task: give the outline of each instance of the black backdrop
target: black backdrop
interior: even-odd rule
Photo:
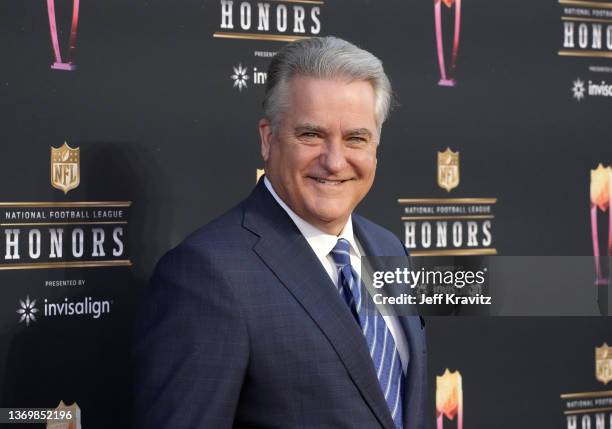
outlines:
[[[2,157],[0,199],[5,202],[132,201],[126,247],[132,267],[72,268],[0,270],[0,406],[45,407],[77,401],[83,412],[83,427],[94,428],[128,421],[130,412],[130,330],[138,300],[157,259],[192,230],[216,217],[249,193],[261,164],[256,129],[264,87],[250,79],[242,90],[233,86],[234,67],[264,70],[269,60],[255,53],[276,51],[283,42],[212,37],[220,28],[220,0],[84,2],[80,6],[75,71],[50,70],[53,60],[46,3],[7,1],[0,3],[0,97]],[[321,35],[339,35],[373,52],[382,59],[394,87],[397,105],[384,128],[376,183],[358,211],[403,237],[399,198],[497,197],[494,233],[495,249],[502,255],[593,255],[589,216],[589,170],[611,162],[610,125],[611,99],[592,96],[577,101],[570,90],[575,79],[610,80],[609,74],[589,71],[589,65],[612,66],[612,59],[559,56],[563,41],[563,6],[553,1],[526,2],[469,0],[462,3],[462,23],[456,87],[439,87],[432,1],[330,0],[320,5]],[[434,421],[435,377],[448,368],[462,371],[467,427],[564,427],[560,393],[595,390],[604,386],[594,378],[594,347],[612,339],[612,328],[607,318],[428,318],[432,426]],[[42,317],[26,327],[15,312],[26,295],[37,300],[91,297],[112,301],[112,311],[100,317]],[[52,188],[49,179],[49,146],[59,147],[65,142],[81,151],[81,185],[66,194]],[[448,147],[461,153],[461,184],[449,194],[436,184],[436,153]],[[67,51],[70,1],[55,0],[63,54]],[[45,280],[86,279],[84,288],[45,287]],[[239,27],[239,2],[234,2],[234,26]]]

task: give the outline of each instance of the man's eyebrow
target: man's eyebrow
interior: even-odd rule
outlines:
[[[317,125],[308,123],[304,123],[302,124],[298,124],[295,128],[296,135],[305,132],[312,132],[322,134],[326,133],[326,129],[324,127]]]

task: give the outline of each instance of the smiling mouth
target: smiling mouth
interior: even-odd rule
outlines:
[[[353,179],[324,179],[319,177],[309,176],[307,176],[311,179],[321,184],[334,185],[339,185]]]

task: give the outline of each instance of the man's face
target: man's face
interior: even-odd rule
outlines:
[[[325,232],[339,234],[356,206],[368,192],[374,180],[376,165],[376,151],[379,137],[375,114],[375,95],[371,84],[366,81],[333,80],[296,76],[290,80],[287,86],[287,110],[280,114],[278,124],[273,133],[268,121],[264,119],[260,121],[261,148],[266,174],[277,193],[297,215]]]

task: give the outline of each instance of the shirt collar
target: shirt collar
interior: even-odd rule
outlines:
[[[299,216],[277,195],[268,179],[264,175],[264,184],[268,190],[279,204],[287,213],[293,221],[314,251],[319,257],[326,257],[336,245],[339,238],[344,238],[349,242],[351,249],[351,253],[359,257],[361,256],[353,232],[352,217],[351,215],[341,232],[338,236],[324,232],[307,222]]]

